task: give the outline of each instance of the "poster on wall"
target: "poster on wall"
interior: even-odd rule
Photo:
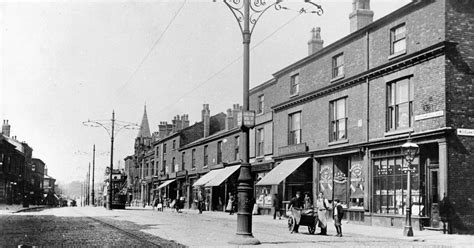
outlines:
[[[333,188],[332,181],[333,175],[331,166],[327,165],[322,165],[324,166],[321,166],[319,182],[320,186],[320,190],[328,200],[332,200],[332,196]]]

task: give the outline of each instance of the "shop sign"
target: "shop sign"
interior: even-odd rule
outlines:
[[[241,111],[240,113],[239,111],[237,118],[237,122],[239,127],[251,128],[255,126],[255,112],[253,111]]]
[[[458,128],[457,131],[457,135],[464,136],[474,136],[474,129],[470,129]]]

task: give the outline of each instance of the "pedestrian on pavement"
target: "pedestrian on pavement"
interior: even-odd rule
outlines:
[[[304,207],[305,211],[307,209],[311,209],[312,207],[312,203],[311,199],[309,195],[309,192],[305,192],[304,203]]]
[[[229,193],[229,197],[227,206],[226,207],[226,211],[229,211],[229,215],[233,215],[234,213],[234,203],[235,199],[232,193]]]
[[[273,214],[273,218],[275,221],[277,213],[278,211],[279,219],[281,220],[282,213],[281,202],[279,198],[278,199],[278,194],[274,194],[272,200],[272,207],[274,212]]]
[[[197,193],[197,198],[196,200],[197,208],[199,212],[199,214],[203,214],[202,213],[204,206],[204,197],[202,193],[202,191],[200,188]]]
[[[335,236],[342,237],[342,219],[344,215],[344,211],[342,205],[339,200],[340,199],[335,199],[334,214],[334,223],[337,233],[337,235]]]
[[[303,200],[301,196],[301,192],[299,191],[297,191],[295,197],[292,198],[289,205],[289,209],[291,210],[292,214],[295,218],[296,224],[295,222],[295,226],[294,230],[290,233],[298,233],[299,224],[301,217],[301,211],[304,206],[304,204]]]
[[[321,233],[320,231],[319,235],[327,235],[327,217],[326,215],[330,205],[327,199],[325,198],[323,193],[321,192],[320,192],[317,200],[316,205],[318,216],[319,225],[321,229]]]

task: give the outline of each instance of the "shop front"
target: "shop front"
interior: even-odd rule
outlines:
[[[202,191],[205,199],[206,210],[217,211],[224,211],[230,193],[236,196],[237,190],[237,186],[238,172],[241,164],[229,166],[219,169],[212,170],[197,180],[193,185],[195,195]]]
[[[320,192],[331,202],[338,199],[341,203],[346,212],[345,218],[351,221],[360,222],[364,222],[364,197],[367,187],[365,183],[367,176],[366,169],[364,165],[364,156],[359,149],[355,149],[332,154],[316,156],[318,167],[317,174],[314,178],[316,191],[314,197]]]
[[[407,176],[408,164],[404,158],[399,147],[386,149],[372,149],[371,152],[370,164],[372,169],[372,176],[371,181],[372,185],[371,200],[371,221],[373,225],[393,226],[402,227],[405,221],[407,196],[408,196],[407,183],[409,181],[411,186],[411,207],[412,225],[414,229],[422,229],[426,227],[440,228],[440,222],[438,202],[441,200],[440,195],[440,183],[446,179],[440,179],[440,163],[439,156],[441,151],[437,142],[430,142],[422,141],[419,144],[420,150],[419,155],[415,157],[411,165],[411,175],[409,180]]]
[[[295,196],[297,191],[311,195],[313,194],[312,185],[313,165],[311,157],[302,157],[304,158],[299,158],[283,160],[274,168],[270,172],[261,174],[262,179],[257,182],[256,189],[258,198],[256,200],[262,212],[266,213],[271,207],[273,194],[277,194],[278,198],[284,203],[283,207],[287,210],[290,199]]]

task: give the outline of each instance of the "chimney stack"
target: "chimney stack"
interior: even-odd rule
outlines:
[[[189,127],[189,119],[188,114],[184,114],[184,116],[183,114],[181,118],[182,122],[182,127],[183,129]]]
[[[232,110],[229,108],[228,110],[227,108],[227,113],[225,123],[225,128],[226,130],[230,130],[230,129],[234,128],[233,121],[234,118],[232,114]]]
[[[372,23],[373,21],[374,12],[370,9],[370,0],[353,0],[352,4],[353,6],[353,12],[349,15],[350,23],[350,31],[351,33],[356,31]]]
[[[314,54],[323,48],[323,41],[320,34],[321,29],[320,27],[316,27],[311,30],[312,36],[310,40],[308,42],[308,55]]]
[[[2,134],[7,137],[10,137],[10,125],[8,124],[8,120],[4,120],[3,122],[2,129]]]
[[[210,113],[209,104],[203,104],[202,116],[203,128],[203,136],[204,138],[209,136],[210,132]]]

